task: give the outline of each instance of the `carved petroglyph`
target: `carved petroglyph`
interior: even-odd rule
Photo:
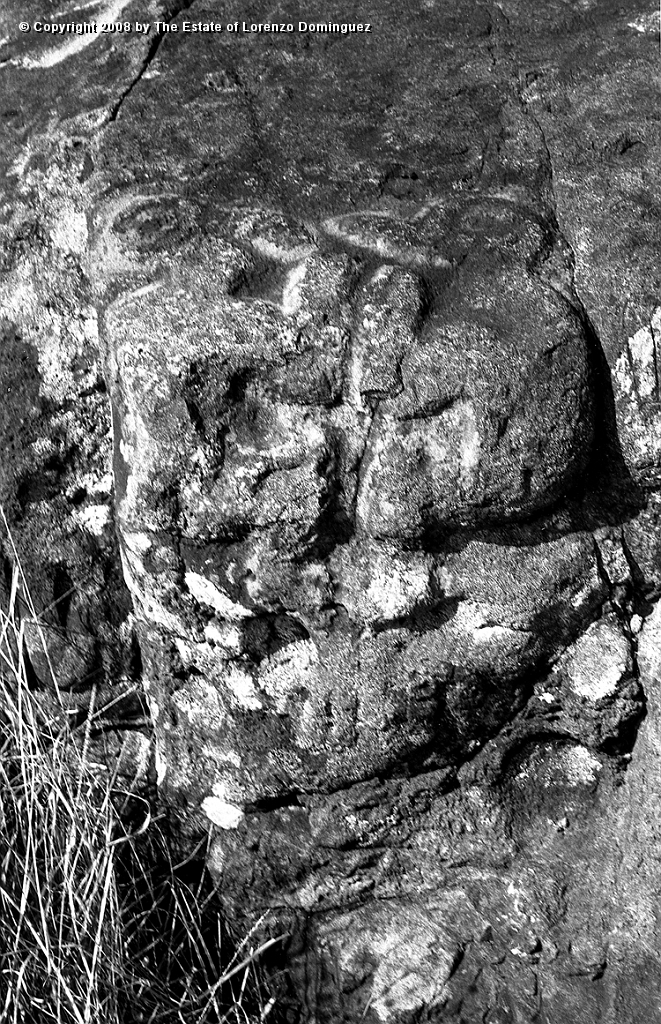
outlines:
[[[179,30],[117,35],[72,55],[73,34],[18,33],[18,18],[88,19],[112,1],[60,0],[46,16],[36,0],[4,0],[0,34],[11,36],[0,131],[9,172],[2,234],[7,325],[0,352],[3,499],[37,606],[24,620],[25,650],[42,698],[50,678],[35,624],[46,625],[65,707],[76,707],[96,680],[144,681],[154,732],[149,780],[191,852],[204,836],[226,919],[244,935],[255,921],[288,940],[285,957],[298,996],[284,995],[282,1011],[309,1024],[408,1024],[417,1019],[563,1022],[656,1019],[659,984],[659,834],[658,617],[652,610],[661,588],[661,444],[658,421],[659,139],[653,84],[659,49],[616,4],[427,3],[404,14],[395,4],[380,5],[378,31],[359,40],[231,33],[221,0],[149,0],[149,16],[137,0],[121,14],[172,20]],[[187,34],[181,23],[214,14],[224,32]],[[114,469],[110,483],[106,406],[112,405]],[[299,17],[287,2],[277,17]]]
[[[225,506],[225,517],[257,526],[280,520],[279,480],[296,485],[304,529],[314,529],[314,507],[323,505],[316,467],[330,456],[329,430],[349,456],[338,468],[346,515],[374,536],[397,536],[401,528],[412,538],[443,524],[515,518],[550,504],[577,474],[585,460],[591,433],[591,403],[585,342],[579,322],[569,305],[524,270],[539,242],[536,222],[499,198],[443,210],[444,224],[427,229],[433,238],[455,218],[465,249],[455,274],[432,301],[423,278],[400,266],[409,247],[397,248],[399,225],[391,215],[366,213],[325,223],[324,228],[361,249],[400,261],[363,272],[361,261],[317,249],[304,228],[288,225],[283,217],[263,210],[234,210],[228,218],[227,239],[208,242],[194,255],[200,271],[181,271],[193,255],[185,246],[175,261],[170,237],[185,241],[190,215],[161,196],[121,199],[101,219],[94,263],[98,281],[122,281],[123,291],[106,309],[105,322],[115,341],[108,349],[111,375],[123,378],[125,446],[134,455],[124,461],[138,467],[150,462],[166,472],[173,441],[144,433],[144,409],[129,409],[139,376],[148,375],[154,401],[170,402],[191,461],[218,470],[214,491],[190,514],[201,530],[221,527],[217,511]],[[241,401],[257,403],[253,428],[241,423]],[[479,223],[487,236],[481,250],[469,236]],[[201,268],[205,263],[219,289],[210,295]],[[148,267],[140,258],[145,233],[151,247]],[[136,330],[145,331],[145,343],[136,352],[133,340]],[[212,410],[204,390],[221,392]],[[280,439],[299,437],[298,454]],[[212,366],[224,368],[212,386],[208,380]],[[258,381],[256,368],[264,363],[269,371]],[[142,283],[128,288],[126,274]]]
[[[327,219],[318,229],[266,208],[236,205],[218,208],[211,233],[201,233],[194,207],[168,193],[113,198],[97,215],[91,264],[99,303],[116,433],[115,475],[118,517],[127,577],[148,623],[177,637],[172,650],[192,681],[179,695],[203,740],[209,781],[231,786],[237,802],[342,785],[387,771],[413,757],[448,766],[474,748],[520,701],[518,678],[571,640],[603,591],[590,541],[554,540],[546,585],[530,593],[531,554],[504,553],[495,578],[518,578],[528,596],[523,617],[481,593],[484,558],[499,561],[496,547],[450,555],[439,542],[443,530],[520,521],[547,508],[578,479],[591,447],[593,408],[586,340],[576,311],[543,280],[542,268],[555,242],[513,189],[425,204],[398,218],[391,211],[369,211]],[[168,779],[196,776],[174,730],[168,729]],[[535,620],[558,601],[570,609],[555,629],[540,629]],[[252,762],[250,777],[227,759]],[[483,689],[483,712],[470,710]],[[154,538],[149,546],[136,546],[137,535]],[[219,680],[210,690],[195,674]],[[251,714],[265,723],[254,733]]]

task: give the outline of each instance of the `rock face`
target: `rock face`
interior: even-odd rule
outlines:
[[[657,843],[661,434],[658,416],[657,334],[661,330],[657,203],[661,140],[650,82],[658,67],[656,27],[639,4],[581,3],[422,4],[405,14],[388,3],[361,13],[372,32],[298,31],[298,10],[283,10],[295,31],[251,32],[267,15],[247,9],[245,30],[227,31],[232,14],[222,2],[170,5],[119,3],[129,23],[173,19],[177,32],[53,42],[17,36],[7,70],[16,109],[6,117],[9,160],[3,187],[19,213],[7,214],[1,373],[10,401],[0,415],[6,451],[0,484],[38,605],[25,613],[28,650],[39,685],[50,683],[30,628],[53,617],[55,673],[61,685],[82,686],[96,670],[104,686],[143,683],[155,730],[155,769],[162,797],[177,810],[184,843],[211,829],[210,863],[230,915],[248,920],[269,910],[273,928],[288,930],[289,1016],[304,1022],[661,1022],[661,942],[655,910],[661,890]],[[29,96],[55,96],[51,120]],[[327,23],[342,24],[345,12],[331,3]]]

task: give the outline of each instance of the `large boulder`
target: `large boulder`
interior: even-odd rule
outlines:
[[[333,3],[313,29],[287,4],[274,32],[250,4],[235,31],[224,2],[195,2],[157,12],[177,26],[156,38],[132,31],[122,40],[14,40],[12,90],[57,88],[57,126],[29,120],[3,188],[21,197],[15,169],[27,176],[46,234],[11,235],[2,362],[14,404],[0,419],[9,454],[0,478],[20,540],[29,543],[48,522],[56,565],[37,554],[27,568],[41,603],[24,625],[34,671],[46,686],[48,670],[37,642],[39,620],[64,605],[53,647],[61,679],[85,679],[100,657],[105,673],[143,684],[153,723],[156,779],[187,844],[210,832],[209,861],[230,917],[287,931],[291,1016],[306,1022],[533,1021],[660,1021],[661,952],[653,910],[661,882],[654,851],[661,442],[657,428],[658,226],[654,215],[660,139],[649,82],[659,56],[640,5],[545,3],[541,9],[512,0],[490,8],[422,2],[405,14],[388,3],[360,14],[372,31],[342,32],[346,12]],[[73,572],[83,549],[96,568],[97,587],[84,588]],[[121,17],[154,23],[156,6],[132,0]],[[73,137],[74,120],[81,140],[68,166],[53,140]],[[65,69],[85,86],[78,101],[62,87]],[[73,186],[66,219],[54,217],[67,182]],[[118,67],[115,91],[100,73]],[[47,462],[63,436],[61,465]]]

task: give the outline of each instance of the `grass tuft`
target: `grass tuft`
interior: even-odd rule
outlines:
[[[27,602],[33,623],[39,621],[30,601],[17,554],[13,548],[13,571],[6,609],[0,609],[0,1024],[31,1024],[36,1021],[63,1024],[218,1024],[255,1024],[269,1016],[274,1004],[263,993],[258,958],[280,939],[258,942],[263,920],[237,945],[231,942],[218,910],[218,895],[204,867],[204,849],[181,865],[172,863],[165,818],[159,818],[144,797],[121,784],[116,772],[93,757],[94,699],[81,726],[56,701],[44,702],[30,686],[19,604]]]

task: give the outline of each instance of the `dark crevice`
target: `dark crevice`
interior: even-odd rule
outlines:
[[[143,679],[143,663],[142,652],[139,640],[135,632],[132,632],[130,642],[127,663],[129,678],[141,684]]]
[[[301,622],[289,615],[283,614],[265,613],[245,621],[242,627],[242,647],[246,655],[253,664],[258,664],[265,659],[271,657],[280,650],[294,643],[308,640],[310,636],[309,632]]]
[[[594,402],[595,436],[581,486],[577,494],[564,496],[577,503],[578,519],[585,521],[575,527],[592,530],[601,525],[613,525],[629,518],[641,510],[645,504],[645,496],[641,488],[633,479],[625,462],[618,436],[611,373],[598,332],[577,290],[575,275],[575,253],[560,224],[554,177],[553,160],[543,126],[519,92],[519,102],[522,109],[536,127],[544,155],[548,194],[551,208],[547,213],[549,232],[548,244],[562,242],[566,248],[568,259],[569,286],[567,290],[547,281],[548,286],[569,304],[579,322],[586,341]]]
[[[76,589],[68,572],[65,565],[59,563],[55,568],[53,582],[53,601],[52,605],[56,612],[59,624],[64,629],[66,629],[71,604],[74,593]]]
[[[261,813],[270,813],[274,811],[295,807],[301,808],[303,805],[299,799],[300,792],[293,791],[282,795],[274,797],[266,797],[247,803],[244,808],[245,815]]]
[[[22,658],[25,671],[25,679],[29,691],[33,692],[45,689],[46,687],[32,664],[32,660],[24,642],[22,653]]]
[[[641,510],[646,504],[643,491],[633,479],[626,464],[619,440],[616,422],[615,404],[610,371],[599,336],[575,288],[575,284],[572,280],[575,307],[587,341],[593,379],[593,389],[595,397],[595,436],[590,461],[586,470],[586,504],[605,523],[613,523],[613,510],[620,521]]]
[[[114,122],[117,118],[121,108],[139,82],[143,77],[149,66],[155,58],[165,34],[161,32],[153,39],[149,45],[146,57],[137,75],[130,83],[110,110],[108,121],[110,123]]]
[[[610,596],[612,596],[612,586],[611,581],[606,571],[600,547],[596,538],[593,538],[593,544],[596,564],[598,573],[602,581],[605,585],[608,591]]]
[[[184,400],[190,420],[196,432],[202,439],[206,440],[205,435],[205,431],[204,420],[202,416],[198,404],[189,396],[185,395]]]
[[[150,65],[154,61],[164,37],[169,33],[160,31],[149,45],[145,59],[136,76],[129,84],[112,107],[107,122],[111,123],[116,120],[123,105],[145,74]],[[186,0],[175,4],[173,9],[162,16],[164,22],[169,22],[175,19],[178,15],[192,6],[195,0]]]
[[[509,426],[510,417],[506,415],[497,417],[497,440],[500,442],[505,435]]]
[[[632,667],[632,677],[638,684],[637,700],[638,704],[637,712],[633,714],[625,721],[621,725],[616,736],[605,742],[602,748],[606,754],[616,756],[630,753],[635,745],[639,728],[647,714],[647,698],[641,682],[641,675],[638,662],[638,642],[631,629],[629,614],[630,605],[636,600],[636,586],[635,581],[628,585],[625,599],[618,599],[617,587],[613,583],[608,575],[598,541],[594,538],[595,557],[598,570],[608,589],[610,606],[619,621],[624,636],[628,644]],[[623,550],[625,549],[624,538],[622,537]]]
[[[92,738],[98,738],[102,735],[113,732],[114,733],[139,732],[151,735],[153,724],[150,715],[142,715],[136,718],[125,718],[119,717],[105,718],[100,716],[91,720],[89,724],[89,733]],[[82,713],[80,722],[75,722],[82,730],[87,728],[86,713]]]
[[[372,631],[376,634],[391,630],[404,628],[415,634],[421,634],[439,629],[453,618],[460,603],[460,598],[444,599],[440,596],[437,604],[426,604],[417,606],[408,614],[397,618],[379,621],[374,626]]]
[[[629,130],[626,130],[615,139],[606,143],[603,148],[602,152],[602,156],[605,160],[624,156],[632,150],[638,147],[645,147],[645,143],[642,139],[636,138],[632,138]]]
[[[451,409],[458,403],[462,401],[464,397],[463,391],[458,394],[452,396],[448,398],[443,398],[430,403],[423,408],[402,416],[400,422],[406,422],[420,420],[436,417]]]
[[[325,484],[320,500],[320,511],[313,529],[309,537],[304,560],[323,560],[330,556],[337,546],[349,543],[355,531],[354,512],[351,508],[352,503],[343,485],[343,463],[344,455],[341,437],[330,435],[327,453],[318,465],[318,472]]]
[[[309,797],[326,798],[348,793],[360,786],[372,782],[378,785],[392,781],[404,782],[445,771],[446,777],[441,792],[445,794],[457,787],[455,767],[440,769],[437,765],[429,766],[425,765],[413,770],[407,771],[407,764],[393,766],[390,770],[358,778],[334,787],[305,791],[301,789],[290,790],[283,794],[271,797],[264,797],[247,803],[243,809],[246,814],[264,813],[291,808],[305,808]]]
[[[622,530],[621,537],[622,549],[629,569],[634,589],[635,610],[644,617],[651,613],[655,602],[661,595],[658,588],[647,579],[635,558],[626,540],[625,532]]]

